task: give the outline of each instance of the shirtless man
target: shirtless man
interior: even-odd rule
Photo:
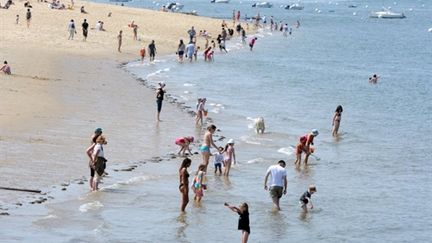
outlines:
[[[209,126],[208,126],[203,138],[203,143],[199,148],[202,154],[203,158],[203,163],[205,166],[205,172],[207,171],[207,167],[209,162],[210,152],[210,147],[212,146],[218,150],[219,149],[217,145],[214,143],[212,135],[213,135],[216,130],[216,126],[215,125],[211,125]]]

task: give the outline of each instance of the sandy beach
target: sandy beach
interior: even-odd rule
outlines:
[[[75,2],[75,10],[59,10],[49,9],[46,3],[32,2],[32,18],[30,28],[26,27],[24,2],[17,2],[7,10],[1,9],[2,34],[0,38],[0,58],[9,62],[13,75],[0,75],[0,171],[3,181],[1,186],[47,190],[51,186],[89,175],[85,151],[94,128],[103,127],[108,140],[109,158],[110,163],[119,163],[158,156],[164,153],[175,151],[176,147],[172,146],[175,137],[187,134],[199,135],[194,126],[193,119],[174,105],[166,101],[160,118],[164,121],[158,124],[154,121],[156,106],[153,90],[147,88],[118,67],[120,63],[138,58],[139,50],[143,45],[147,48],[150,40],[155,40],[157,48],[156,60],[160,56],[175,53],[179,39],[188,40],[187,30],[194,25],[196,30],[205,29],[212,33],[219,31],[220,21],[212,19],[181,14],[162,12],[85,2]],[[90,30],[87,42],[82,41],[81,22],[86,18],[92,29],[98,20],[104,21],[105,31]],[[26,193],[2,192],[0,202],[14,203],[26,197]],[[77,33],[74,40],[68,40],[67,23],[74,18],[77,28]],[[139,26],[138,35],[139,41],[134,41],[132,29],[127,26],[132,20]],[[119,30],[123,30],[123,42],[122,53],[117,52],[117,35]],[[80,14],[80,8],[83,4],[88,14]],[[204,38],[198,38],[198,44],[203,46]],[[20,15],[19,24],[15,24],[16,14]],[[185,126],[175,126],[180,123]],[[107,17],[111,11],[111,17]]]

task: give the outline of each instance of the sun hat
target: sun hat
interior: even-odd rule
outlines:
[[[94,132],[97,133],[102,133],[102,128],[96,128]]]
[[[234,144],[234,139],[229,139],[227,143],[228,144]]]
[[[312,131],[312,135],[317,136],[318,136],[319,133],[317,129],[313,129]]]

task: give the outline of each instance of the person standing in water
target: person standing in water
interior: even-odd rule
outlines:
[[[305,213],[309,210],[307,208],[308,204],[310,204],[310,208],[313,209],[313,205],[311,199],[312,194],[313,194],[317,191],[315,186],[314,185],[310,185],[307,191],[300,197],[299,202],[301,206],[301,207]]]
[[[216,126],[215,125],[211,125],[207,127],[207,131],[205,133],[203,137],[203,143],[199,148],[202,154],[203,162],[203,163],[205,166],[205,171],[207,171],[207,167],[209,162],[210,154],[210,147],[212,146],[218,150],[219,149],[217,145],[214,142],[212,137],[216,130]]]
[[[122,30],[120,30],[118,36],[117,35],[118,43],[118,52],[122,53],[121,52],[122,40]]]
[[[144,62],[144,60],[146,53],[145,47],[143,46],[140,51],[140,56],[142,65]]]
[[[93,151],[92,159],[95,172],[95,176],[93,180],[92,189],[94,191],[98,190],[98,185],[100,181],[100,178],[103,176],[105,168],[105,164],[107,160],[105,159],[103,145],[107,144],[105,137],[101,135],[96,140],[96,144]]]
[[[181,207],[180,207],[182,212],[185,212],[185,209],[189,201],[189,174],[187,170],[187,168],[191,166],[191,161],[189,158],[185,158],[182,163],[179,170],[179,180],[180,178],[179,191],[181,192],[182,196]]]
[[[251,39],[249,43],[250,49],[250,51],[252,51],[257,39],[257,37],[255,37]]]
[[[205,171],[206,169],[206,165],[202,164],[200,164],[197,171],[192,184],[192,187],[195,194],[194,201],[200,202],[201,200],[204,195],[204,189],[206,189],[206,187],[204,183],[204,177],[206,173]]]
[[[92,156],[94,151],[94,146],[95,148],[97,138],[102,135],[102,128],[96,128],[93,135],[91,139],[91,145],[86,149],[86,153],[89,158],[90,177],[89,181],[90,189],[93,190],[93,181],[95,174],[95,170],[93,164],[93,160]]]
[[[308,162],[308,159],[311,154],[314,150],[315,149],[311,148],[311,145],[314,145],[314,139],[319,133],[317,129],[313,129],[311,133],[307,135],[306,134],[307,139],[305,149],[306,156],[304,162],[306,166]]]
[[[196,116],[196,124],[197,126],[199,122],[202,127],[203,123],[203,119],[205,114],[204,114],[206,110],[205,109],[206,98],[202,98],[198,99],[198,100]]]
[[[228,207],[230,209],[234,212],[239,214],[238,230],[242,230],[241,238],[241,242],[243,243],[247,243],[248,242],[248,238],[250,234],[250,226],[249,217],[248,204],[244,202],[238,207],[232,206],[227,203],[224,203],[224,206]]]
[[[267,180],[268,182],[268,177],[271,176],[271,181],[269,190],[273,203],[274,207],[279,211],[281,210],[279,204],[280,198],[287,193],[287,174],[285,169],[286,165],[285,161],[281,159],[278,163],[278,164],[270,166],[267,171],[264,182],[264,189],[268,191]]]
[[[153,62],[155,58],[155,54],[157,53],[156,50],[155,42],[153,39],[152,41],[149,45],[148,47],[149,53],[149,59],[150,57],[149,61],[152,62]]]
[[[335,113],[333,117],[333,121],[332,123],[333,127],[332,132],[333,137],[336,137],[338,134],[338,132],[341,120],[341,116],[343,111],[343,109],[341,105],[338,105],[335,111]]]
[[[162,104],[164,99],[165,90],[163,88],[165,87],[165,83],[161,82],[160,82],[156,92],[156,96],[157,110],[157,121],[161,121],[160,118],[160,113],[162,108]]]
[[[235,150],[234,147],[234,140],[230,138],[226,145],[224,151],[224,173],[222,173],[226,176],[229,176],[229,174],[232,163],[236,164]]]

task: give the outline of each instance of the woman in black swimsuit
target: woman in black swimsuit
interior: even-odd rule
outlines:
[[[189,201],[189,194],[188,196],[189,190],[189,186],[188,188],[189,182],[189,174],[187,170],[187,168],[191,165],[191,161],[189,158],[185,158],[182,163],[179,170],[179,176],[180,182],[179,189],[182,195],[181,210],[183,213]]]
[[[336,107],[335,113],[333,119],[332,125],[333,125],[332,134],[335,138],[338,134],[339,126],[340,126],[341,118],[343,110],[342,106],[340,105]]]

